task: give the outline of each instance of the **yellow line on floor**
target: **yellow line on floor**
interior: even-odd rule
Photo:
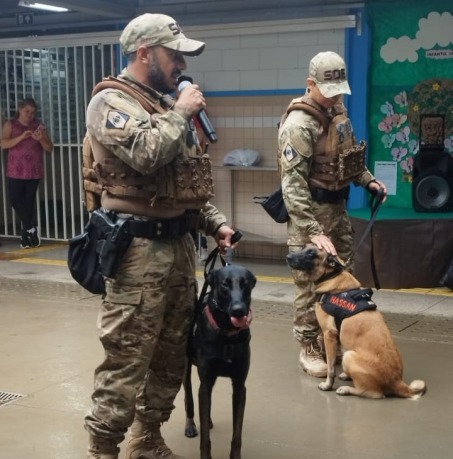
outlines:
[[[44,265],[63,266],[67,266],[67,261],[59,259],[50,259],[31,257],[22,257],[24,258],[19,258],[9,261],[18,263],[39,264]],[[281,283],[285,283],[289,284],[293,283],[293,279],[289,277],[267,276],[263,275],[263,276],[258,275],[257,278],[258,281],[266,282]],[[204,272],[202,271],[196,271],[196,277],[204,277]],[[33,250],[38,250],[36,249],[30,249]],[[23,254],[23,250],[21,253]]]
[[[446,296],[453,296],[453,291],[443,287],[437,288],[423,288],[401,289],[380,289],[383,291],[407,293]],[[60,266],[67,266],[67,261],[59,259],[50,259],[31,257],[23,257],[9,260],[10,262]],[[277,283],[292,284],[294,280],[290,277],[285,277],[261,275],[257,275],[257,280],[263,282]],[[37,252],[42,252],[48,250],[51,246],[53,249],[67,246],[67,244],[54,244],[54,245],[31,249],[27,249],[26,253],[31,255]],[[203,278],[205,272],[201,271],[196,271],[196,276]],[[24,250],[19,251],[15,251],[25,256]],[[16,252],[8,252],[9,255]]]
[[[289,277],[270,276],[260,275],[256,275],[256,277],[258,281],[275,283],[286,283],[291,284],[293,283],[293,279]],[[196,276],[198,277],[202,277],[204,276],[204,272],[202,271],[196,271]]]
[[[23,249],[20,248],[16,250],[9,251],[3,252],[12,255],[18,255],[20,254],[22,258],[27,258],[27,255],[35,255],[33,254],[44,252],[61,248],[66,248],[69,246],[65,243],[54,243],[56,244],[43,245],[35,248],[31,248]]]
[[[424,294],[431,295],[429,294],[444,296],[453,296],[453,291],[443,287],[439,287],[437,288],[422,288],[400,289],[382,289],[380,290],[387,291],[405,293],[420,294]]]
[[[289,277],[268,276],[264,276],[258,275],[256,276],[258,281],[269,282],[280,283],[284,283],[293,284],[293,279]]]
[[[27,259],[35,257],[35,255],[40,253],[47,252],[58,249],[62,249],[67,248],[67,244],[63,243],[55,243],[57,244],[45,245],[34,248],[20,249],[14,250],[0,251],[0,261],[11,261],[21,259]]]
[[[13,262],[33,264],[47,265],[62,266],[67,266],[67,261],[65,260],[54,259],[34,258],[18,258],[20,259],[11,260],[9,261]]]

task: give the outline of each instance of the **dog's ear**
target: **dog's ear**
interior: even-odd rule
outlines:
[[[345,268],[346,266],[344,262],[339,258],[336,256],[332,255],[328,255],[326,259],[326,263],[328,267],[333,268],[340,267]]]
[[[250,271],[248,271],[248,281],[250,284],[252,289],[253,288],[254,288],[256,284],[257,280],[254,274]]]
[[[216,282],[218,269],[214,269],[210,271],[209,271],[206,277],[206,282],[212,287],[214,286]]]

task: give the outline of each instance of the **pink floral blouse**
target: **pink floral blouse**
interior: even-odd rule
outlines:
[[[40,179],[44,177],[43,149],[40,143],[29,136],[13,147],[9,149],[7,167],[7,177],[17,179]],[[38,126],[42,124],[39,120],[33,120],[29,125],[25,126],[16,119],[11,121],[12,132],[11,133],[11,138],[17,137],[27,130],[35,130]]]

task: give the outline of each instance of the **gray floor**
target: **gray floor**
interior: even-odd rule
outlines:
[[[243,442],[243,459],[335,458],[372,459],[445,459],[453,457],[453,398],[451,388],[453,376],[453,295],[445,289],[398,292],[380,290],[373,296],[384,314],[401,350],[405,364],[405,380],[424,379],[428,386],[428,394],[416,401],[393,399],[374,401],[338,396],[333,392],[322,392],[317,389],[318,380],[299,371],[297,367],[298,348],[291,331],[291,303],[293,291],[288,269],[284,263],[270,263],[234,260],[251,268],[259,278],[254,294],[254,320],[252,326],[252,363],[247,385],[248,393]],[[84,413],[89,408],[93,369],[101,361],[102,351],[96,335],[96,317],[99,298],[88,294],[72,281],[65,266],[66,247],[53,244],[30,250],[17,250],[17,241],[2,241],[0,248],[0,350],[0,459],[22,458],[45,459],[82,459],[85,455],[87,436],[82,426]],[[213,412],[214,428],[212,433],[214,459],[227,459],[231,433],[231,388],[228,380],[220,379],[214,389]],[[190,459],[198,458],[198,439],[188,439],[183,436],[184,424],[183,399],[180,392],[171,421],[162,428],[167,442],[175,451]],[[3,397],[23,396],[1,406]],[[198,278],[202,282],[201,265]]]

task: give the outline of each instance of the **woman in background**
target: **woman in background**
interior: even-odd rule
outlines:
[[[44,175],[43,151],[53,151],[53,144],[42,121],[36,119],[37,105],[33,98],[27,98],[19,103],[15,119],[6,122],[3,127],[1,147],[8,150],[7,174],[8,180],[8,191],[10,203],[20,219],[22,227],[21,248],[39,247],[40,241],[34,214],[37,188]]]

